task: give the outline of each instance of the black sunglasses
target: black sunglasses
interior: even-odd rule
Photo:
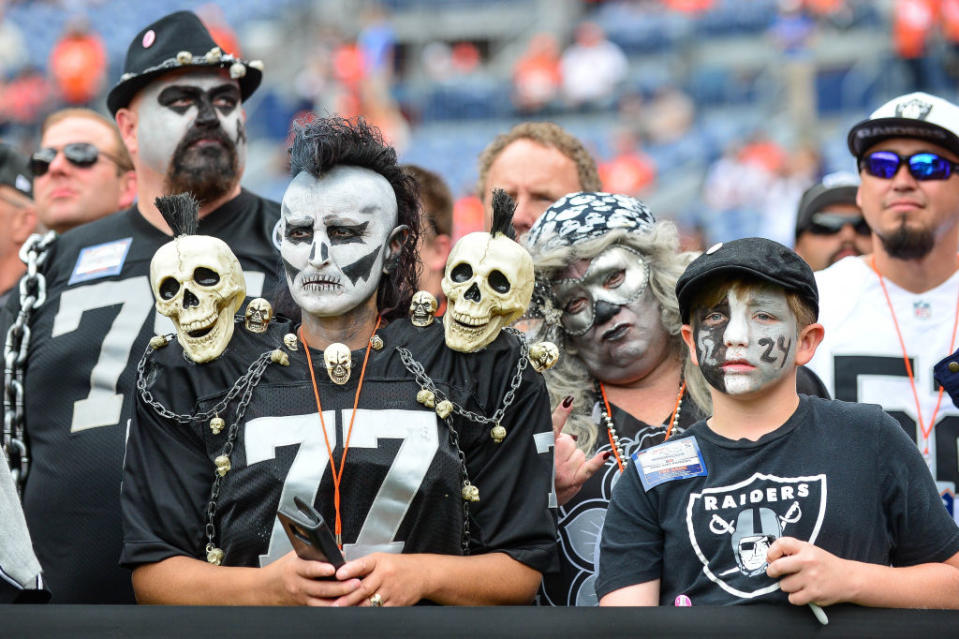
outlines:
[[[944,180],[949,178],[954,169],[959,169],[959,165],[935,153],[929,152],[922,152],[916,153],[906,158],[892,151],[875,151],[861,158],[859,162],[860,169],[864,169],[870,175],[885,179],[890,179],[896,174],[903,162],[906,162],[910,173],[916,180],[924,181],[929,180]]]
[[[815,235],[833,235],[839,233],[846,224],[851,225],[856,233],[862,236],[870,236],[871,230],[863,216],[855,217],[824,212],[813,215],[809,226],[806,230]]]
[[[92,167],[98,160],[101,154],[120,166],[118,159],[110,153],[100,150],[91,143],[83,142],[66,144],[62,149],[65,157],[72,165],[82,168]],[[32,155],[30,161],[30,167],[34,177],[39,177],[45,174],[58,153],[58,148],[48,147],[39,150]]]

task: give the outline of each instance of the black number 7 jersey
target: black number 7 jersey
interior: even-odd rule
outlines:
[[[156,249],[172,239],[148,223],[135,207],[69,231],[57,239],[44,267],[48,297],[31,319],[31,340],[25,370],[25,418],[32,460],[23,500],[31,535],[48,584],[57,603],[134,603],[129,573],[118,566],[121,541],[119,490],[127,424],[132,411],[136,364],[154,331],[172,331],[168,318],[157,315],[149,279],[149,266]],[[245,271],[248,294],[257,295],[273,288],[279,259],[272,242],[272,230],[279,217],[279,206],[245,191],[201,220],[198,232],[219,237],[231,246]],[[19,309],[18,293],[14,293],[2,319],[3,335]]]

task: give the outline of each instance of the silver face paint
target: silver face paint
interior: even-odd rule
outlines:
[[[397,204],[393,190],[386,178],[369,169],[339,165],[318,179],[306,172],[299,173],[289,185],[281,203],[282,229],[281,256],[285,266],[287,282],[293,299],[303,311],[317,317],[336,317],[354,309],[376,294],[385,257],[389,250],[389,239],[397,223]]]
[[[731,395],[743,395],[752,394],[769,387],[791,371],[795,360],[797,341],[797,320],[790,308],[784,290],[759,290],[747,294],[731,289],[726,298],[711,309],[700,309],[694,330],[696,347],[700,368],[708,382],[718,390]]]
[[[641,379],[669,355],[671,339],[662,322],[661,307],[648,286],[648,267],[639,253],[618,244],[594,257],[585,268],[580,264],[574,264],[565,274],[570,277],[553,282],[554,293],[565,315],[574,316],[580,328],[586,326],[585,332],[579,335],[566,333],[570,343],[591,374],[602,382],[627,383]],[[564,329],[570,322],[564,321]]]
[[[168,103],[170,93],[166,89],[182,87],[191,92],[201,91],[213,105],[212,113],[219,119],[220,127],[236,148],[240,174],[245,163],[246,139],[242,109],[239,102],[239,86],[236,80],[229,79],[213,69],[204,69],[155,81],[147,86],[141,93],[138,110],[137,138],[138,155],[143,162],[157,173],[166,175],[175,150],[186,134],[194,127],[203,107],[201,100],[191,100],[185,96],[173,105],[161,103],[161,94]],[[230,107],[232,100],[224,94],[222,87],[231,87],[235,88],[236,102]]]
[[[649,277],[648,266],[639,252],[622,245],[613,245],[591,259],[584,273],[580,276],[556,280],[551,284],[558,307],[564,310],[560,322],[568,335],[582,335],[589,331],[597,319],[596,312],[600,302],[618,306],[628,304],[639,298],[647,287]]]

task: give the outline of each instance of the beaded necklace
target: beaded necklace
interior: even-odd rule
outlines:
[[[623,450],[611,416],[612,413],[603,382],[596,380],[597,390],[601,397],[601,421],[607,431],[612,450],[621,473],[626,468],[623,460],[625,454]],[[685,380],[681,380],[681,384],[672,413],[667,424],[665,440],[668,440],[680,416],[686,385]]]

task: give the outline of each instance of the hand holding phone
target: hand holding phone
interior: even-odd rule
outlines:
[[[332,564],[336,570],[344,564],[345,560],[338,546],[332,533],[321,515],[311,506],[298,497],[293,498],[298,511],[283,509],[278,510],[277,516],[286,533],[297,556],[303,559],[320,561]]]

